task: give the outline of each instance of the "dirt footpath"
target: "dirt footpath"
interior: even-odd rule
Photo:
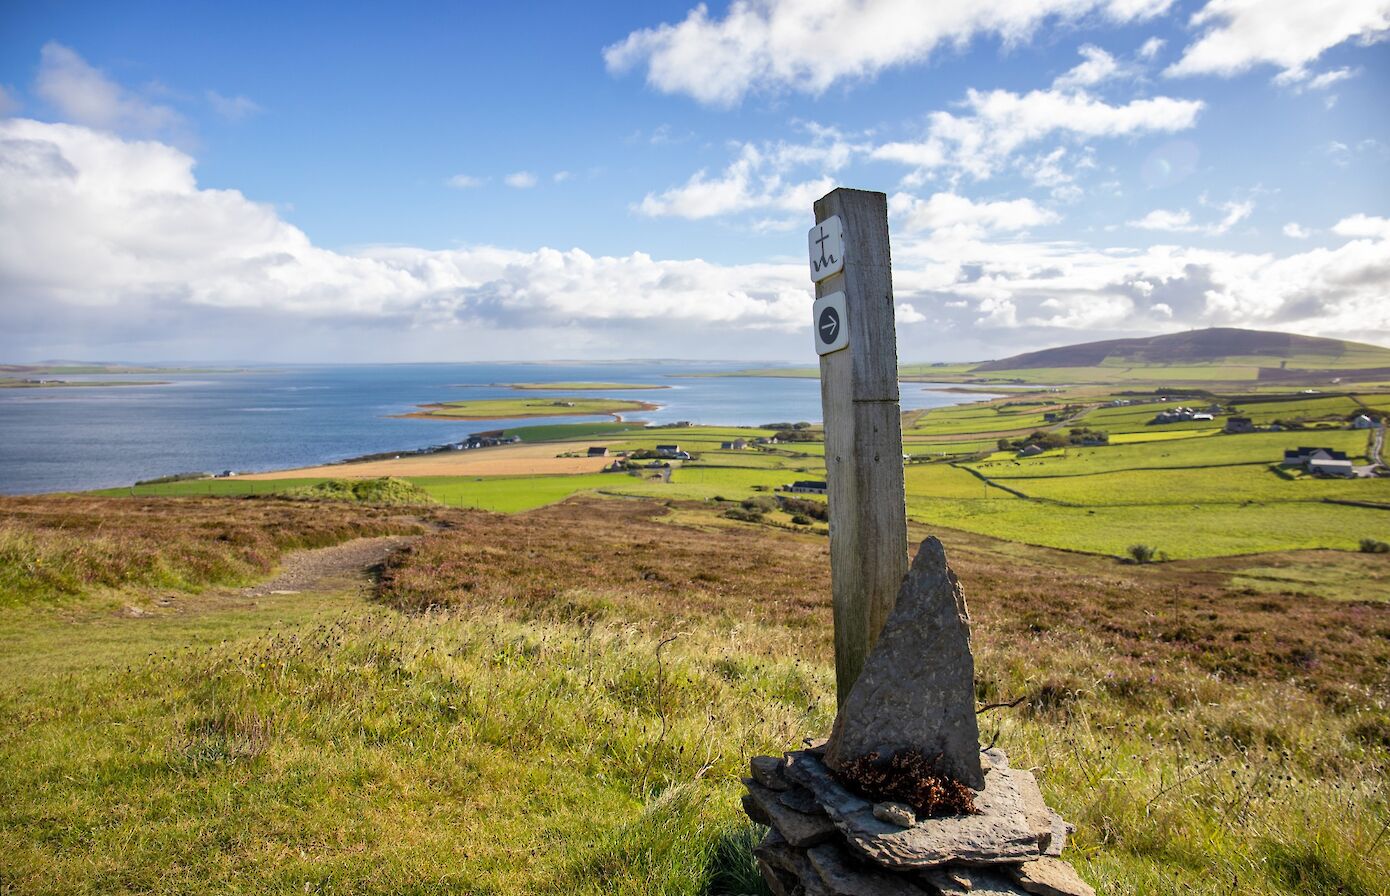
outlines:
[[[419,536],[384,536],[357,539],[338,545],[325,548],[294,551],[285,556],[279,573],[273,579],[242,590],[244,596],[253,597],[277,593],[318,592],[347,589],[362,584],[369,569],[383,562],[391,552],[413,542]]]
[[[559,444],[517,445],[461,451],[452,451],[420,456],[411,455],[392,460],[378,460],[347,464],[336,464],[237,476],[236,479],[259,480],[316,477],[351,479],[424,476],[488,476],[586,473],[599,471],[613,459],[602,457],[560,458],[555,455],[565,452],[584,452],[591,443],[557,443]],[[597,446],[605,442],[593,442]]]

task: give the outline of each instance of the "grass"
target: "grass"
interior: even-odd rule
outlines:
[[[1318,504],[1326,498],[1390,503],[1390,480],[1324,480],[1272,469],[1287,448],[1309,443],[1344,451],[1364,463],[1370,433],[1343,429],[1226,435],[1209,423],[1148,427],[1158,405],[1099,407],[1114,393],[1090,388],[1023,398],[1016,397],[905,414],[904,452],[918,459],[965,458],[962,469],[916,462],[905,467],[909,516],[916,520],[1042,546],[1122,556],[1130,543],[1150,543],[1171,558],[1210,557],[1313,548],[1356,549],[1361,538],[1389,539],[1390,514],[1372,509]],[[824,479],[824,441],[794,442],[741,451],[722,450],[720,443],[773,435],[772,429],[712,426],[647,428],[599,423],[516,428],[526,441],[603,439],[614,452],[648,450],[672,442],[695,455],[662,483],[620,474],[488,477],[414,477],[409,480],[434,499],[450,506],[512,512],[534,509],[585,492],[677,501],[740,500],[803,479]],[[1109,447],[1055,449],[1030,459],[995,450],[999,432],[1043,429],[1042,408],[1080,407],[1077,423],[1112,434]],[[109,490],[105,494],[166,495],[266,494],[316,486],[320,479],[268,481],[206,480]],[[1312,397],[1287,393],[1268,403],[1252,403],[1284,418],[1324,413],[1339,396]],[[1357,399],[1370,404],[1378,397],[1368,392]]]
[[[508,383],[507,387],[515,390],[530,391],[592,391],[615,390],[654,390],[671,388],[667,385],[606,382],[589,382],[570,381],[560,382]]]
[[[446,505],[510,513],[532,509],[559,501],[581,492],[604,487],[621,474],[584,474],[567,476],[501,477],[472,478],[468,477],[417,477],[411,480],[432,497]]]
[[[519,515],[433,510],[441,529],[392,559],[375,592],[309,593],[253,600],[201,595],[138,620],[113,616],[100,599],[54,606],[51,594],[0,611],[0,878],[12,892],[648,894],[762,893],[747,856],[756,835],[736,803],[747,756],[784,749],[828,729],[833,706],[826,541],[746,524],[724,525],[694,504],[672,513],[645,501],[585,499]],[[1334,602],[1244,589],[1225,566],[1189,562],[1133,567],[940,530],[971,603],[980,701],[1021,703],[981,716],[983,733],[1037,773],[1048,801],[1079,827],[1069,859],[1105,894],[1385,894],[1390,855],[1380,835],[1390,820],[1390,726],[1383,671],[1390,662],[1390,603]],[[84,512],[93,521],[126,512],[161,532],[186,524],[182,504],[230,515],[291,502],[90,500]],[[7,522],[45,541],[55,530],[31,523],[48,498],[0,501]],[[372,508],[324,504],[371,517]]]
[[[229,501],[213,499],[159,499],[117,500],[83,497],[4,498],[0,507],[0,607],[68,599],[106,589],[135,585],[188,591],[210,585],[241,584],[268,573],[286,550],[323,546],[359,536],[424,531],[418,519],[385,506],[364,507],[278,500]]]
[[[641,428],[627,423],[607,422],[591,422],[587,423],[553,424],[543,424],[512,428],[503,431],[506,436],[518,435],[527,443],[574,440],[592,438],[612,438]]]
[[[460,400],[420,406],[419,416],[459,419],[497,420],[555,416],[588,416],[611,415],[654,409],[655,405],[640,401],[605,398],[558,397],[542,399],[517,399],[509,398]]]
[[[1356,551],[1362,537],[1390,538],[1390,511],[1308,502],[1233,504],[1186,503],[1073,507],[1019,499],[993,488],[974,499],[956,499],[910,494],[907,503],[908,517],[926,524],[939,525],[1028,544],[1121,557],[1136,541],[1151,545],[1173,558],[1209,558],[1316,548]]]
[[[358,480],[330,479],[307,486],[292,488],[283,493],[284,497],[347,501],[371,504],[386,504],[409,505],[431,503],[435,499],[415,483],[393,477],[383,477],[378,479]]]
[[[1191,468],[1215,469],[1237,464],[1273,464],[1282,461],[1284,449],[1310,443],[1343,451],[1352,457],[1363,457],[1369,444],[1366,431],[1341,430],[1318,434],[1309,439],[1307,433],[1257,433],[1162,440],[1157,443],[1121,443],[1105,447],[1069,447],[1042,457],[1026,458],[1012,456],[972,463],[972,467],[993,477],[1075,476],[1106,472]]]
[[[1187,469],[1151,469],[1138,476],[1128,472],[1101,472],[1084,475],[1002,476],[995,480],[1032,497],[1086,507],[1167,505],[1188,506],[1199,504],[1205,507],[1223,504],[1250,505],[1278,505],[1280,510],[1289,510],[1289,504],[1335,498],[1390,503],[1390,479],[1367,480],[1315,477],[1299,474],[1292,483],[1266,464]]]

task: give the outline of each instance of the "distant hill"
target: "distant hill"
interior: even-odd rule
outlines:
[[[1390,367],[1390,349],[1363,343],[1277,332],[1231,328],[1210,328],[1179,333],[1139,338],[1098,341],[1035,351],[975,365],[970,372],[977,373],[1044,368],[1118,367],[1178,365],[1232,365],[1304,370],[1321,370]]]

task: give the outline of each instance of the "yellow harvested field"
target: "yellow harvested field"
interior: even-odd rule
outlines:
[[[416,456],[406,455],[399,459],[377,460],[346,464],[336,464],[243,475],[234,478],[252,480],[267,480],[324,477],[349,479],[385,477],[456,476],[509,476],[537,474],[571,474],[597,472],[612,461],[612,457],[556,457],[560,453],[586,450],[589,445],[602,446],[605,442],[590,442],[503,446]]]

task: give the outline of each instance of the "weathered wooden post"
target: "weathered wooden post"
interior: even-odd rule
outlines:
[[[1031,772],[1011,769],[1002,750],[980,751],[968,606],[938,538],[923,540],[909,572],[906,560],[906,522],[892,286],[885,194],[837,189],[815,203],[816,225],[809,234],[811,276],[817,287],[812,322],[820,361],[830,517],[838,709],[829,738],[804,750],[751,758],[743,805],[750,819],[769,828],[754,851],[760,873],[773,893],[902,893],[1096,896],[1060,856],[1073,828],[1047,806]]]
[[[894,308],[885,193],[840,188],[814,202],[815,225],[809,233],[810,269],[816,292],[812,318],[820,364],[830,524],[834,631],[838,702],[843,704],[893,606],[907,569],[907,541]]]

